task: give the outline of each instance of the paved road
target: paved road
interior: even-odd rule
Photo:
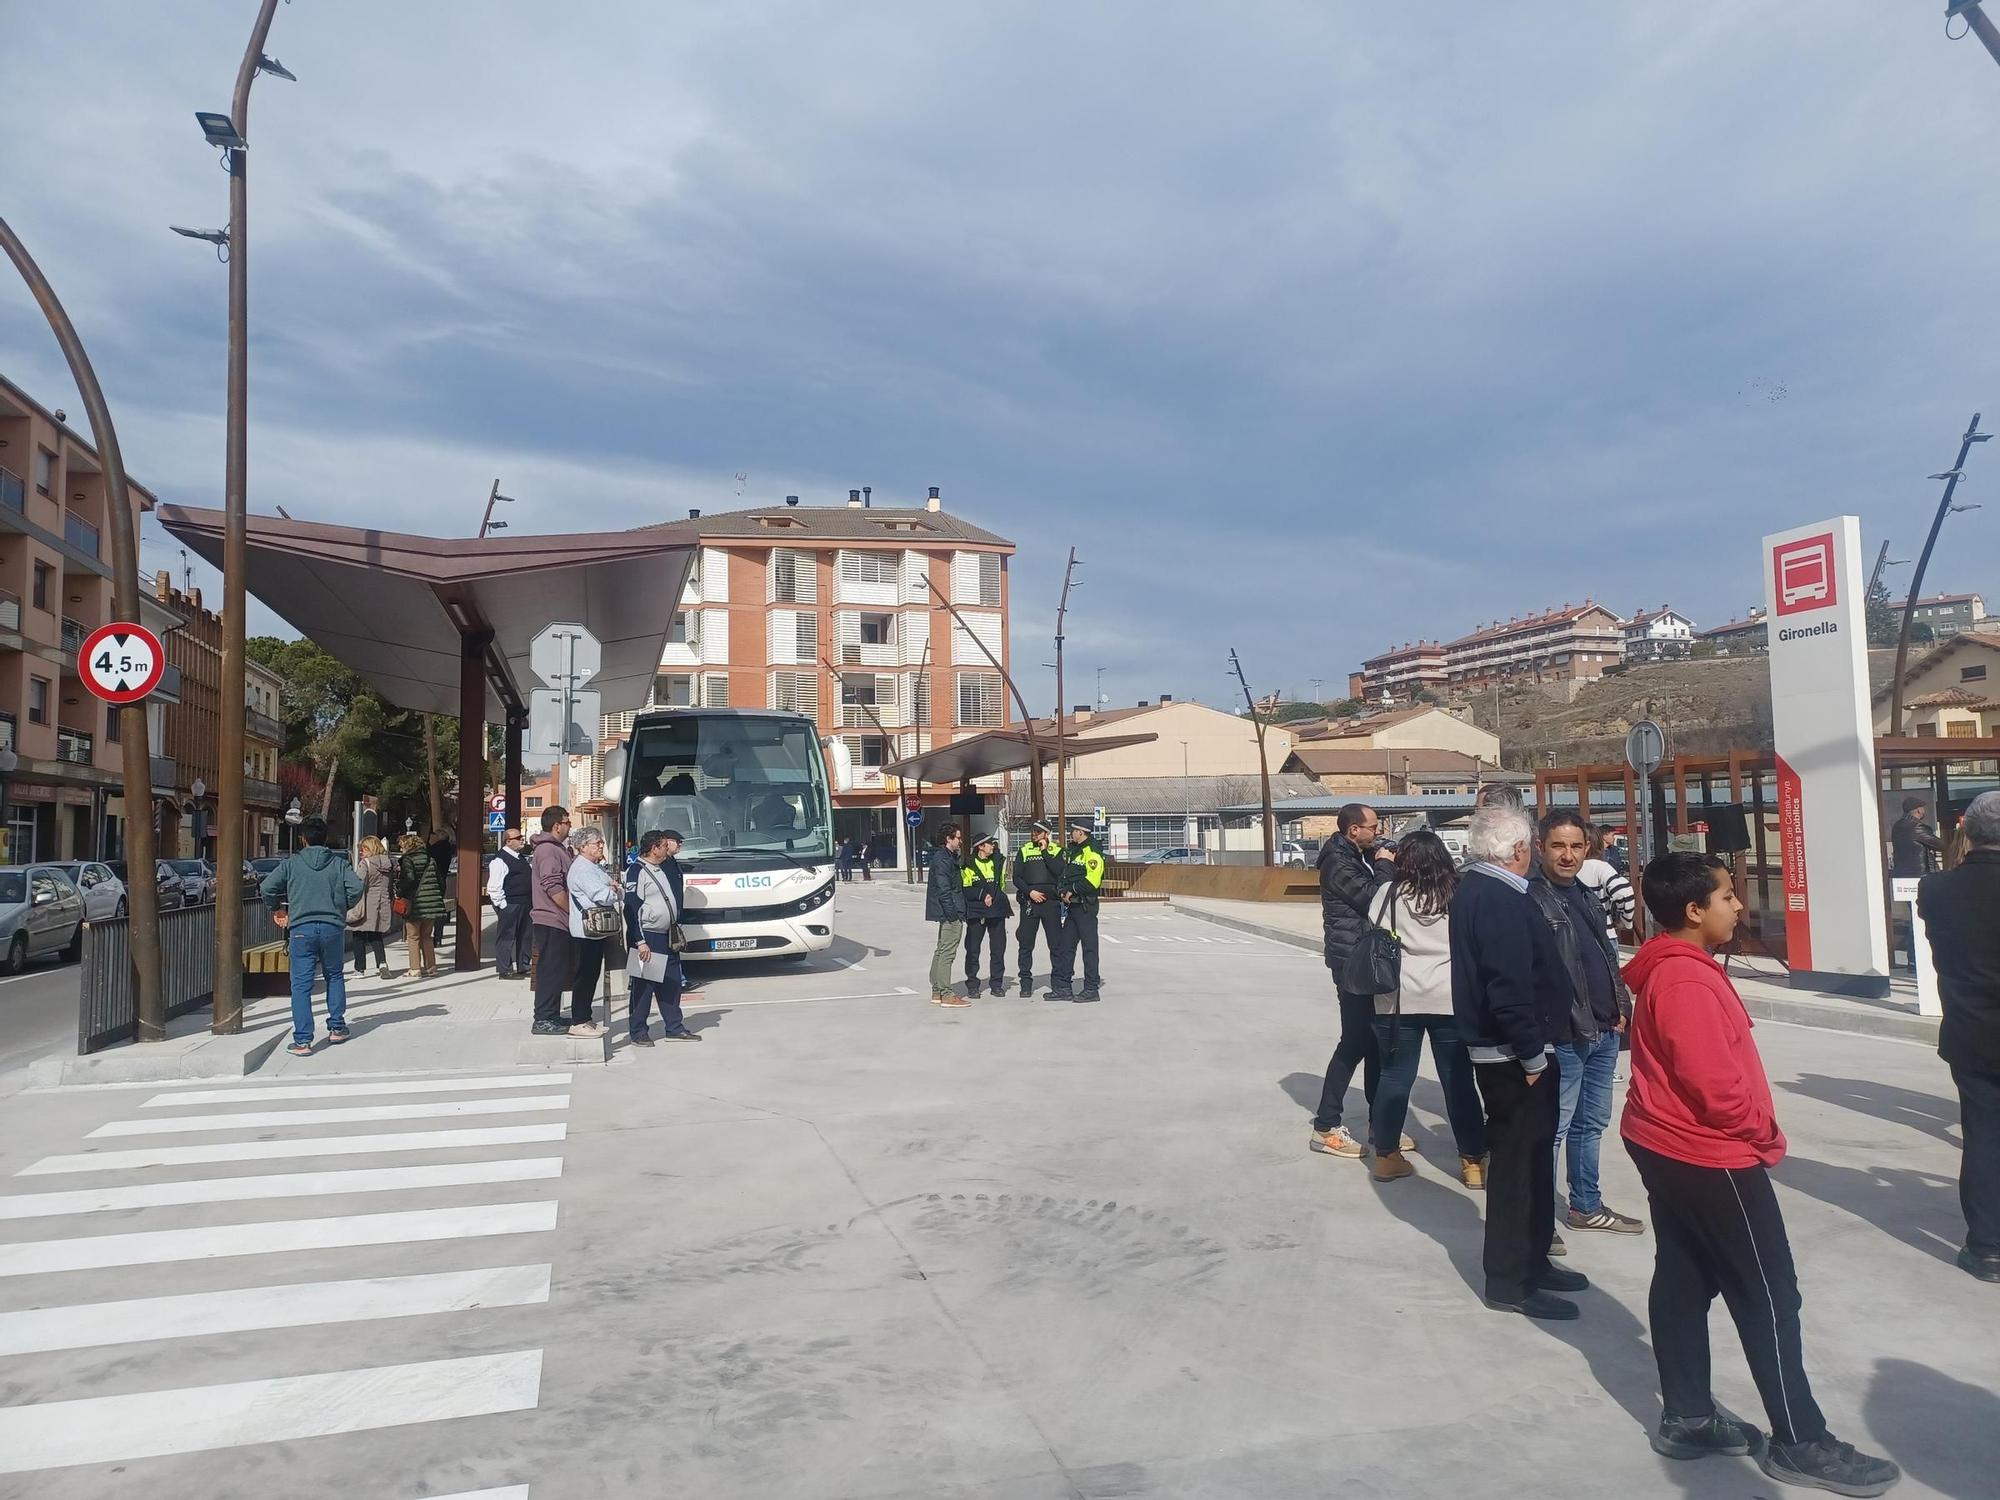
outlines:
[[[42,1057],[74,1049],[77,1023],[78,967],[76,963],[37,963],[20,976],[0,976],[0,1090],[8,1087],[8,1074]]]
[[[957,1500],[1152,1497],[1676,1496],[1744,1500],[1773,1491],[1747,1460],[1671,1465],[1645,1448],[1656,1399],[1644,1323],[1651,1240],[1589,1239],[1567,1262],[1594,1278],[1581,1323],[1550,1329],[1484,1310],[1474,1296],[1482,1203],[1456,1185],[1434,1083],[1420,1083],[1412,1126],[1424,1150],[1419,1177],[1378,1190],[1360,1165],[1306,1153],[1307,1111],[1337,1020],[1324,970],[1311,956],[1156,911],[1106,915],[1105,1003],[1091,1008],[1009,999],[944,1013],[922,993],[929,935],[908,892],[842,892],[839,948],[814,964],[718,972],[693,1020],[704,1043],[621,1051],[610,1068],[465,1076],[305,1077],[176,1088],[69,1090],[0,1100],[0,1495],[53,1500],[246,1500],[278,1494],[541,1500],[688,1495]],[[1906,1463],[1901,1497],[1987,1497],[2000,1449],[2000,1297],[1953,1268],[1957,1115],[1939,1062],[1918,1046],[1761,1024],[1793,1154],[1779,1177],[1805,1284],[1808,1363],[1838,1432]],[[1758,1410],[1725,1320],[1716,1319],[1716,1392],[1739,1411]],[[1643,1212],[1630,1164],[1614,1149],[1605,1159],[1609,1201]]]

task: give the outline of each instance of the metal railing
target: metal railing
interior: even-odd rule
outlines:
[[[251,737],[282,745],[285,738],[283,727],[279,720],[256,709],[245,708],[245,730]]]
[[[10,591],[0,590],[0,630],[18,632],[21,627],[21,601],[18,595]]]
[[[100,556],[100,532],[98,527],[72,512],[65,510],[64,537],[71,544],[95,559]]]
[[[252,805],[278,807],[283,805],[281,790],[276,782],[245,777],[243,794],[245,802]]]
[[[57,761],[82,765],[92,765],[94,756],[94,737],[90,734],[59,727],[57,737]]]
[[[22,478],[8,469],[0,468],[0,504],[17,512],[25,513],[25,503],[26,487]]]
[[[0,748],[11,750],[16,749],[17,739],[17,722],[15,714],[11,712],[0,712]]]
[[[137,993],[129,949],[129,918],[112,918],[83,924],[78,1021],[78,1055],[85,1055],[137,1036]],[[214,904],[160,913],[161,987],[168,1020],[185,1015],[212,1004],[215,949]],[[242,944],[247,948],[275,941],[282,934],[261,902],[244,903]]]
[[[61,619],[60,630],[60,647],[63,652],[73,656],[80,653],[84,642],[89,633],[85,626],[72,618],[66,616]]]

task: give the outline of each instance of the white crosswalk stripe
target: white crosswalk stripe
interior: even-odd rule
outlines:
[[[48,1191],[0,1192],[0,1359],[10,1360],[0,1422],[0,1474],[122,1463],[143,1483],[143,1460],[521,1412],[539,1404],[542,1349],[507,1345],[536,1341],[553,1285],[549,1236],[559,1221],[560,1148],[526,1155],[508,1148],[564,1142],[565,1121],[332,1135],[314,1132],[349,1124],[567,1111],[569,1074],[536,1074],[231,1085],[136,1095],[115,1106],[136,1115],[91,1129],[87,1140],[255,1130],[259,1138],[51,1154],[19,1170],[15,1180],[57,1178]],[[171,1368],[179,1387],[95,1395],[107,1370]],[[436,1500],[528,1500],[529,1484],[517,1480]],[[479,1341],[495,1351],[465,1357],[456,1321],[476,1320]],[[350,1194],[390,1195],[380,1212],[348,1213]],[[492,1453],[502,1428],[464,1437],[466,1452]],[[188,1169],[271,1164],[243,1176],[189,1175]],[[212,1266],[186,1291],[173,1290],[181,1266]],[[169,1366],[133,1358],[138,1349],[174,1351]],[[118,1233],[90,1232],[93,1215],[114,1215]],[[399,1161],[401,1153],[436,1153],[434,1161]],[[361,1158],[353,1166],[327,1167],[327,1157]]]

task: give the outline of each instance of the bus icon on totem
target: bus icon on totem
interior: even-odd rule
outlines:
[[[1784,614],[1828,606],[1835,602],[1832,545],[1832,535],[1822,535],[1780,547],[1774,557],[1777,587],[1777,613]]]

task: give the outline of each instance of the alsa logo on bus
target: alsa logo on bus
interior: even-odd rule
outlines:
[[[742,874],[734,877],[726,882],[720,876],[702,877],[690,877],[686,883],[695,887],[715,886],[726,884],[732,889],[742,891],[773,888],[777,878],[771,874]]]

